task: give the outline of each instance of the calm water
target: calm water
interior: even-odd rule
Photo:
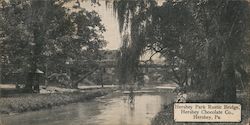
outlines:
[[[78,103],[72,104],[65,106],[57,107],[50,109],[13,115],[8,115],[1,116],[1,120],[4,125],[150,125],[151,120],[162,107],[164,103],[169,103],[173,101],[173,95],[169,94],[153,95],[147,94],[139,95],[135,95],[135,104],[130,104],[127,99],[128,97],[127,95],[98,98],[89,102]]]

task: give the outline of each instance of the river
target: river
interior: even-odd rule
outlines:
[[[12,115],[7,115],[1,116],[1,120],[3,125],[150,125],[151,119],[160,111],[164,104],[173,102],[173,95],[170,93],[162,93],[160,94],[135,94],[135,100],[134,104],[130,104],[128,100],[128,95],[112,95],[106,96],[92,100],[87,102],[75,103],[63,106],[60,106],[49,109],[24,113]]]

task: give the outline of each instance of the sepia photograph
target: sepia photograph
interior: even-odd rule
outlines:
[[[250,0],[0,0],[0,125],[250,125]]]

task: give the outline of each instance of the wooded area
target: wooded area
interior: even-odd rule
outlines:
[[[212,97],[213,102],[236,102],[236,88],[242,87],[245,88],[248,84],[248,80],[249,76],[246,71],[249,66],[249,12],[249,5],[248,1],[215,0],[167,0],[161,6],[156,1],[146,0],[129,1],[121,0],[114,2],[114,7],[118,14],[118,19],[120,23],[120,29],[123,34],[123,45],[121,48],[122,55],[119,60],[120,66],[120,77],[121,83],[125,83],[133,81],[133,76],[138,70],[139,59],[142,54],[149,50],[158,53],[166,59],[166,65],[170,66],[171,71],[173,75],[169,77],[182,87],[187,87],[197,91],[210,93]]]

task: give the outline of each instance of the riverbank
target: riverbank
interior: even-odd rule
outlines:
[[[165,105],[163,109],[152,119],[151,124],[152,125],[199,125],[202,123],[176,123],[174,120],[174,113],[173,111],[174,107],[174,103],[170,103],[172,104]],[[241,96],[238,100],[239,104],[240,102],[242,106],[242,114],[241,119],[242,117],[242,122],[240,123],[204,123],[207,125],[247,125],[249,124],[246,124],[250,122],[250,112],[246,109],[250,108],[246,106],[246,101],[244,96]],[[207,95],[197,94],[192,93],[187,95],[192,95],[192,97],[187,100],[196,100],[195,102],[199,102],[198,100],[204,100],[204,97]],[[188,102],[192,102],[194,101],[186,101]],[[200,102],[204,102],[205,101],[200,101]],[[198,96],[195,96],[196,95]],[[203,99],[202,98],[203,96]]]
[[[58,93],[38,94],[28,94],[16,97],[4,97],[0,99],[0,114],[4,114],[19,113],[23,112],[32,111],[51,108],[54,106],[66,105],[66,104],[78,102],[82,102],[102,96],[106,95],[111,92],[113,91],[109,89],[105,89],[103,90],[96,90],[85,92],[76,92]]]
[[[83,102],[69,104],[61,106],[56,106],[51,109],[21,113],[14,115],[0,115],[0,123],[2,120],[2,125],[84,125],[131,125],[150,125],[151,120],[161,109],[163,104],[171,103],[173,101],[173,97],[172,93],[139,93],[135,94],[134,98],[135,100],[133,104],[130,103],[129,96],[125,94],[118,90],[101,97],[87,101]]]

